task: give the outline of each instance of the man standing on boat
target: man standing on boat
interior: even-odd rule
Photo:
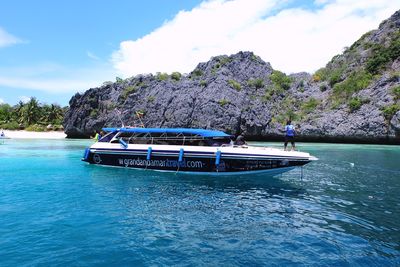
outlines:
[[[291,124],[291,120],[288,120],[285,127],[285,135],[284,148],[285,152],[287,150],[287,146],[288,142],[291,142],[291,150],[295,150],[295,144],[294,140],[296,132],[295,131],[295,127]]]

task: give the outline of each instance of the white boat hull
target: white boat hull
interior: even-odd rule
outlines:
[[[278,149],[259,147],[216,147],[194,146],[152,145],[148,145],[130,144],[125,147],[117,143],[104,143],[98,142],[86,150],[83,160],[92,164],[137,169],[154,170],[159,171],[191,174],[208,175],[237,175],[261,173],[268,173],[273,175],[285,172],[297,167],[302,166],[315,159],[307,153],[293,151],[283,151]]]

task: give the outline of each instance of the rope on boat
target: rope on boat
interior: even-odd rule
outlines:
[[[301,181],[303,181],[303,166],[301,166]]]

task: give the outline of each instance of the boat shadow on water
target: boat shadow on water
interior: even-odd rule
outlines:
[[[289,197],[294,197],[305,194],[306,190],[298,183],[294,183],[290,180],[282,180],[279,175],[267,174],[259,174],[227,176],[193,175],[181,173],[167,172],[163,172],[151,170],[130,169],[102,166],[85,165],[89,170],[91,180],[96,184],[104,186],[120,185],[136,187],[139,186],[160,185],[164,185],[180,187],[185,186],[200,188],[208,191],[212,190],[223,191],[234,191],[243,192],[261,190],[268,195],[275,196],[279,195]],[[292,174],[293,177],[299,175],[297,171],[292,171],[285,175]],[[297,178],[300,180],[300,176]]]
[[[182,174],[177,174],[175,179],[184,182],[190,183],[191,185],[204,186],[218,190],[236,190],[241,192],[261,190],[268,195],[273,196],[279,195],[283,196],[292,197],[304,194],[306,192],[304,188],[293,185],[290,181],[286,181],[279,178],[279,174],[275,176],[263,174],[254,175],[226,176],[190,176]]]

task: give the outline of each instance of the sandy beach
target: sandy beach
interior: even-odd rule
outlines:
[[[67,136],[64,132],[60,131],[38,132],[34,132],[21,130],[17,131],[8,130],[4,130],[4,133],[6,137],[14,139],[63,139]]]

